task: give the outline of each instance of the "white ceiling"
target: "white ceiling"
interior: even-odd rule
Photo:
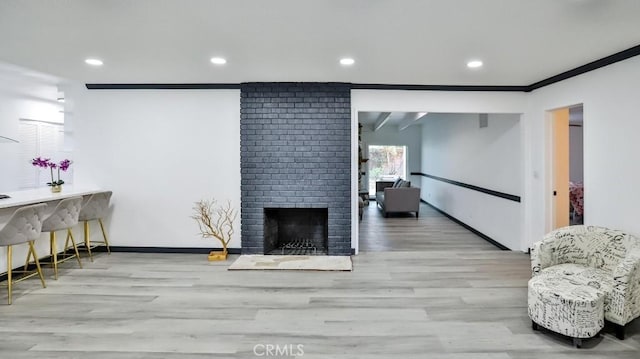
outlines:
[[[0,5],[0,61],[69,79],[95,83],[188,82],[234,83],[248,81],[332,81],[369,83],[467,85],[527,85],[594,60],[640,44],[640,0],[276,0],[262,1],[240,0],[62,0],[1,0]],[[472,58],[482,59],[486,65],[480,70],[468,70],[464,64]],[[101,58],[105,64],[102,68],[91,68],[82,61],[89,56]],[[352,56],[357,64],[348,68],[338,65],[338,58]],[[229,61],[225,66],[214,66],[208,60],[213,56],[223,56]]]

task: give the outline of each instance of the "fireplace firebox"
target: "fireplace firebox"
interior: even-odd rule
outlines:
[[[326,255],[328,247],[328,208],[264,208],[264,254],[273,255]]]

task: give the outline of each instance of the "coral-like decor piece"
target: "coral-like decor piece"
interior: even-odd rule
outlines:
[[[226,260],[228,251],[227,246],[231,239],[234,232],[233,223],[237,216],[237,211],[231,205],[230,201],[227,201],[225,205],[217,205],[217,200],[202,200],[195,203],[194,207],[195,215],[191,216],[197,223],[199,227],[202,238],[216,238],[222,245],[222,252],[216,251],[212,251],[208,257],[210,261],[221,260]]]

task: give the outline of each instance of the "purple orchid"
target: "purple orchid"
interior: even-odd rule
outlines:
[[[60,170],[67,171],[73,162],[71,160],[67,159],[62,160],[60,163],[56,163],[47,158],[38,157],[31,160],[31,164],[36,167],[45,168],[49,168],[51,173],[51,182],[46,183],[50,186],[57,186],[61,185],[65,182],[60,179]],[[57,175],[58,181],[54,180],[54,169],[57,169],[58,177]]]
[[[62,171],[67,171],[70,166],[72,163],[73,162],[68,159],[65,159],[59,163],[59,166]]]
[[[32,159],[31,164],[34,166],[38,167],[45,168],[49,167],[50,159],[48,158],[44,158],[39,157]]]

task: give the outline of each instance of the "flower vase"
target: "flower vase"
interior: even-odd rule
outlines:
[[[62,185],[55,185],[51,186],[51,192],[53,193],[57,193],[61,192],[62,188]]]

